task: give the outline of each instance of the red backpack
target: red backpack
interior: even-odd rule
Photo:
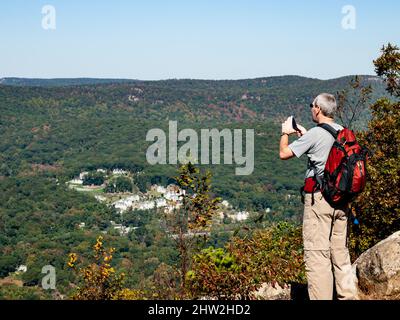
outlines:
[[[318,126],[328,131],[335,139],[326,162],[323,177],[318,177],[317,182],[324,197],[329,204],[333,207],[342,206],[350,202],[360,193],[364,190],[366,183],[366,163],[368,154],[368,150],[364,147],[360,146],[357,141],[354,132],[346,128],[340,130],[336,130],[328,124],[323,123]]]

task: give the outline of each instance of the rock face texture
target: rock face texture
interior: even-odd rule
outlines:
[[[290,300],[291,296],[291,292],[290,287],[291,286],[285,285],[282,287],[278,284],[273,285],[269,283],[263,283],[261,287],[259,288],[255,294],[255,298],[261,300]]]
[[[355,269],[358,280],[358,285],[360,297],[362,299],[400,299],[400,230],[380,242],[360,255],[353,265],[353,270]]]

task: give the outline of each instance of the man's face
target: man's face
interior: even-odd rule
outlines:
[[[316,105],[314,103],[312,109],[311,107],[312,118],[313,122],[318,123],[318,119],[317,117],[320,111],[320,108]]]

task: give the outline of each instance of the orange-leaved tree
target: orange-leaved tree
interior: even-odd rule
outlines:
[[[75,271],[79,279],[79,283],[75,291],[71,297],[74,300],[134,300],[142,298],[141,291],[124,288],[124,273],[119,273],[111,266],[114,252],[114,248],[105,249],[103,246],[103,237],[99,236],[93,248],[94,251],[93,262],[81,267],[77,266],[78,260],[78,256],[74,253],[70,253],[69,256],[68,267]]]

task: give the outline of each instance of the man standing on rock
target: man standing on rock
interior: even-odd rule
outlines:
[[[347,244],[347,224],[348,218],[347,209],[335,209],[327,202],[320,191],[315,189],[315,177],[323,175],[325,164],[334,141],[333,136],[324,128],[316,126],[308,131],[298,124],[299,131],[294,130],[291,116],[282,125],[282,132],[280,142],[280,159],[285,160],[305,154],[309,157],[304,189],[305,194],[304,201],[303,232],[304,256],[308,286],[310,300],[333,300],[333,289],[335,284],[338,299],[356,299],[356,291]],[[311,105],[312,121],[318,124],[326,123],[337,131],[344,128],[334,122],[334,114],[337,108],[335,96],[322,92],[316,97]],[[288,136],[296,133],[300,137],[289,145]]]

